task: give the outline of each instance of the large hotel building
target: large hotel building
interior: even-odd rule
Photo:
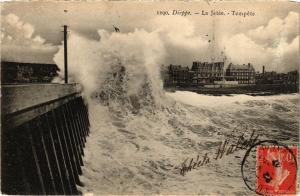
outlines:
[[[244,65],[237,65],[230,63],[227,68],[226,71],[226,80],[229,81],[238,81],[238,84],[254,84],[255,82],[255,70],[252,64],[248,63],[247,65],[243,64]]]

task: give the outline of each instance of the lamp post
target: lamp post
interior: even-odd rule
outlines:
[[[64,34],[64,66],[65,82],[67,85],[68,81],[68,63],[67,48],[67,25],[62,26],[64,27],[64,32],[63,30]]]

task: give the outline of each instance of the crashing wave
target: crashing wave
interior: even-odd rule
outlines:
[[[111,111],[125,112],[127,113],[138,114],[142,111],[147,111],[153,113],[156,108],[156,103],[152,87],[152,83],[146,73],[139,77],[144,77],[144,81],[140,88],[134,93],[130,93],[128,90],[129,86],[130,74],[126,69],[127,68],[120,63],[122,62],[118,62],[117,64],[113,66],[111,73],[107,74],[106,78],[102,84],[97,91],[92,94],[92,98],[98,100],[96,101],[104,106],[108,106]]]

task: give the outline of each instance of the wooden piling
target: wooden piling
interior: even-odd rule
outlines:
[[[57,152],[55,147],[55,143],[53,135],[54,130],[51,127],[49,123],[48,116],[50,114],[46,114],[41,117],[43,122],[43,129],[45,138],[45,142],[47,147],[50,161],[51,167],[52,165],[52,170],[54,178],[55,185],[57,190],[57,194],[66,194],[64,181],[63,178],[59,163]]]
[[[84,126],[82,117],[80,112],[80,108],[81,106],[78,100],[78,99],[73,100],[75,101],[76,110],[76,114],[78,119],[77,119],[79,124],[83,140],[83,145],[85,145],[86,139],[86,135],[85,128]]]
[[[72,123],[72,119],[71,118],[72,116],[69,111],[67,105],[71,103],[67,103],[62,106],[64,113],[63,111],[63,115],[66,125],[67,129],[66,130],[68,138],[69,138],[71,150],[73,154],[73,158],[77,169],[77,172],[80,176],[82,173],[82,171],[80,166],[82,161],[82,159],[76,143],[75,135],[75,131],[74,127]]]
[[[31,130],[28,126],[27,128],[27,132],[31,148],[32,154],[34,159],[34,163],[36,170],[37,175],[40,185],[41,192],[42,194],[46,194],[46,191],[45,184],[41,169],[40,163],[38,157],[36,146],[32,135],[30,132],[31,132]]]
[[[40,169],[41,173],[44,183],[45,190],[47,194],[56,194],[56,187],[54,181],[48,154],[47,150],[45,146],[44,135],[41,126],[41,121],[39,117],[32,122],[30,124],[30,131],[32,135],[32,141],[31,139],[32,145],[35,149],[36,153],[36,158],[39,164]]]
[[[83,147],[80,132],[78,125],[77,127],[77,122],[75,116],[74,117],[74,112],[72,108],[72,105],[75,103],[72,101],[70,101],[69,104],[65,105],[67,106],[67,110],[68,114],[67,116],[69,116],[71,125],[73,126],[73,130],[75,142],[76,144],[77,150],[79,154],[80,160],[80,165],[83,165],[83,161],[81,156],[80,155],[84,155]]]
[[[78,176],[74,162],[70,155],[70,150],[68,141],[65,135],[65,130],[66,128],[62,119],[61,108],[57,108],[52,112],[54,113],[55,121],[57,122],[58,128],[58,132],[61,139],[62,149],[66,162],[67,169],[69,174],[71,187],[72,194],[77,194],[76,181],[77,176]]]
[[[53,135],[54,145],[56,150],[60,168],[64,185],[65,193],[68,194],[73,194],[73,190],[74,186],[72,183],[74,181],[72,181],[70,172],[68,169],[67,164],[68,166],[67,161],[65,157],[66,156],[64,152],[64,145],[62,145],[62,140],[61,135],[59,132],[58,122],[56,121],[55,116],[55,112],[52,110],[51,112],[47,114],[48,118],[47,117],[50,127],[52,124]]]

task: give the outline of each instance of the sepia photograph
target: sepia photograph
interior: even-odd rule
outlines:
[[[1,2],[1,168],[1,194],[6,195],[228,195],[297,195],[299,189],[298,178],[298,156],[300,108],[299,85],[299,66],[300,62],[299,43],[299,2],[275,0],[253,1],[209,0],[193,1],[5,1]]]

